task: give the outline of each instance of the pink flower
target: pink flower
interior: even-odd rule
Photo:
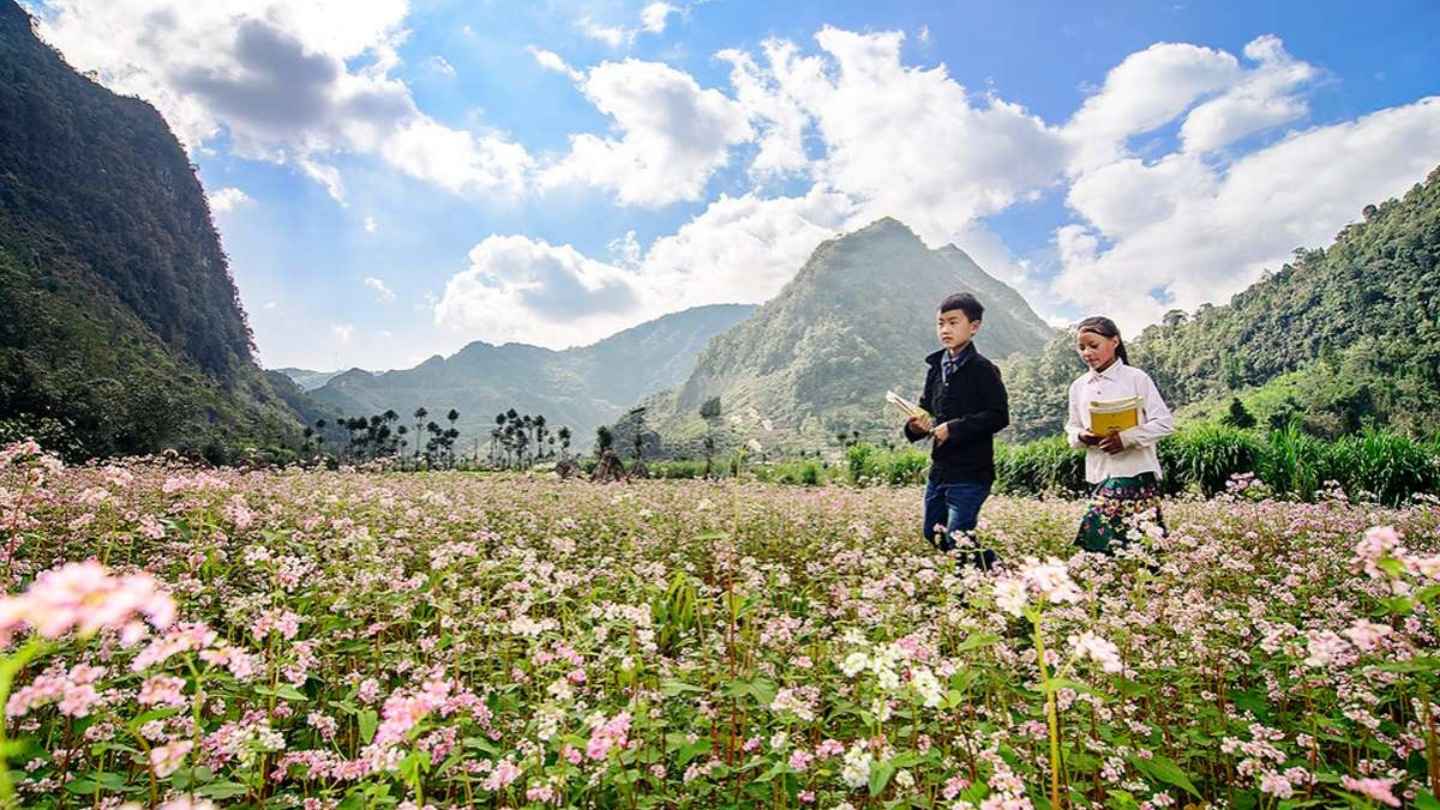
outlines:
[[[142,615],[157,629],[164,629],[174,621],[176,609],[171,597],[159,589],[155,579],[148,574],[137,574],[115,577],[95,560],[79,563],[68,563],[40,574],[23,595],[0,598],[0,645],[8,645],[13,634],[22,627],[28,626],[44,637],[54,639],[73,631],[83,636],[91,635],[103,628],[133,631],[135,619]]]
[[[157,675],[147,679],[142,685],[137,699],[140,704],[149,706],[158,704],[166,706],[183,707],[186,702],[182,694],[186,683],[182,678],[165,675]]]
[[[1360,565],[1366,574],[1373,579],[1383,578],[1388,575],[1377,566],[1383,559],[1399,557],[1394,553],[1400,546],[1400,539],[1394,528],[1389,526],[1371,527],[1354,549],[1354,562]]]
[[[791,753],[789,760],[789,765],[793,770],[802,772],[806,770],[815,757],[802,749],[797,749]]]
[[[587,756],[593,760],[603,760],[612,748],[618,747],[622,748],[626,745],[631,718],[628,712],[621,712],[609,720],[601,723],[593,729],[587,748]]]
[[[165,778],[178,770],[183,763],[185,757],[193,747],[193,741],[183,740],[155,748],[150,751],[150,764],[158,778]]]
[[[1355,779],[1349,776],[1343,776],[1341,780],[1342,787],[1350,791],[1361,794],[1383,804],[1395,807],[1400,807],[1400,801],[1394,796],[1392,791],[1395,780],[1374,778]]]
[[[522,773],[520,768],[508,759],[503,759],[495,767],[491,774],[483,783],[485,789],[492,791],[498,791],[513,783]]]
[[[1392,632],[1392,628],[1360,619],[1355,622],[1351,627],[1344,631],[1347,638],[1359,649],[1363,651],[1370,651],[1376,648],[1381,640]]]

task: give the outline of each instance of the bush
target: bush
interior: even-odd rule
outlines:
[[[1197,486],[1207,498],[1225,491],[1227,481],[1236,473],[1255,472],[1264,453],[1264,446],[1253,432],[1235,427],[1210,423],[1203,423],[1180,430],[1160,442],[1161,467],[1166,471],[1166,489],[1173,493],[1191,485]]]
[[[1018,445],[996,444],[996,491],[1016,495],[1058,494],[1063,495],[1079,494],[1089,490],[1084,475],[1084,451],[1070,447],[1065,436],[1054,436]]]
[[[1270,431],[1266,448],[1258,470],[1259,477],[1279,495],[1288,495],[1301,500],[1311,500],[1326,480],[1340,480],[1331,466],[1331,455],[1325,442],[1303,432],[1295,421],[1282,428]]]
[[[1434,453],[1434,448],[1400,435],[1382,431],[1367,430],[1363,435],[1342,438],[1331,446],[1331,468],[1349,493],[1397,506],[1418,492],[1433,492],[1440,487],[1440,454]]]

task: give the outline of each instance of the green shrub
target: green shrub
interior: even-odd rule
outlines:
[[[1237,473],[1256,472],[1266,448],[1254,432],[1231,426],[1212,423],[1199,423],[1176,432],[1161,441],[1161,462],[1167,478],[1166,489],[1172,493],[1193,484],[1208,498],[1224,491],[1229,478]]]
[[[1084,476],[1084,451],[1070,447],[1065,436],[1054,436],[1018,445],[996,444],[996,491],[1016,495],[1060,494],[1065,495],[1083,493],[1088,489]]]
[[[1342,438],[1331,446],[1331,469],[1349,494],[1393,505],[1399,504],[1418,492],[1433,492],[1440,487],[1440,455],[1433,452],[1435,448],[1401,435],[1379,430],[1367,430],[1363,435]]]
[[[1301,500],[1312,500],[1325,480],[1343,480],[1344,476],[1336,475],[1332,465],[1330,449],[1325,442],[1303,432],[1297,423],[1293,421],[1283,428],[1270,431],[1267,445],[1258,473],[1260,478],[1279,495],[1288,495]]]

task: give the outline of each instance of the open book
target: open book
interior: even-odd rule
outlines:
[[[887,391],[886,401],[897,414],[907,421],[911,418],[918,417],[933,421],[932,415],[917,404],[891,391]]]
[[[1111,431],[1121,431],[1138,426],[1141,406],[1144,400],[1140,395],[1113,400],[1095,400],[1090,403],[1089,408],[1091,422],[1090,431],[1102,437]]]

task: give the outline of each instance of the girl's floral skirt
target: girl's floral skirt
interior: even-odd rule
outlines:
[[[1129,543],[1132,531],[1144,532],[1147,523],[1153,523],[1163,533],[1164,525],[1161,511],[1159,482],[1154,473],[1147,472],[1131,477],[1110,477],[1096,487],[1092,495],[1089,509],[1081,521],[1075,543],[1087,551],[1110,554]]]

